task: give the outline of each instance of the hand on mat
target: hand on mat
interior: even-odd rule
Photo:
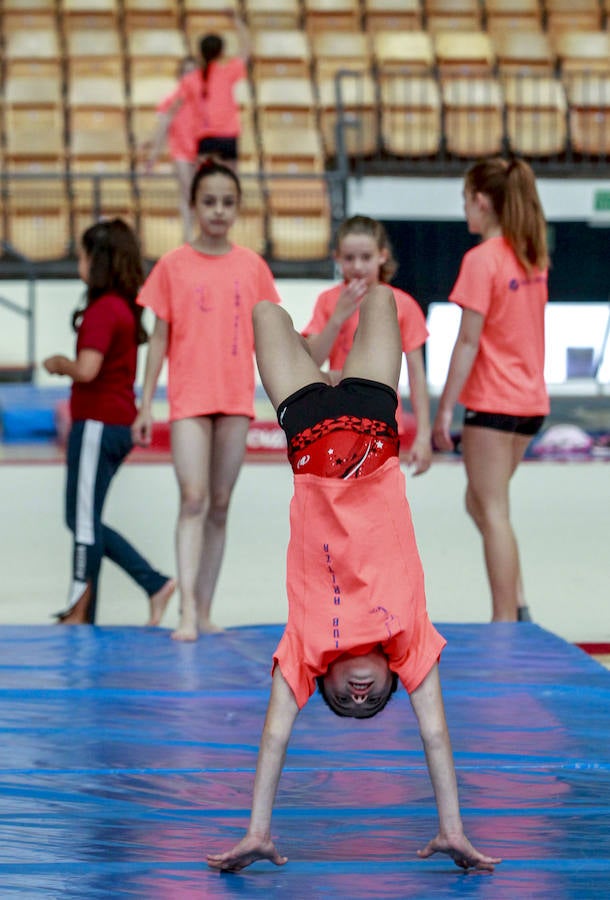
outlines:
[[[448,838],[444,837],[439,834],[422,850],[417,850],[417,855],[422,859],[427,858],[438,852],[447,854],[452,858],[456,865],[464,869],[472,868],[484,871],[493,871],[495,866],[501,862],[501,858],[493,858],[482,854],[474,848],[465,835]]]
[[[259,860],[269,860],[278,866],[283,865],[287,862],[287,857],[280,856],[271,839],[262,839],[256,836],[247,835],[230,851],[220,854],[207,855],[207,864],[212,868],[230,872],[237,872]]]

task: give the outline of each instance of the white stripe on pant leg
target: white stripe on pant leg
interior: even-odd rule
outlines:
[[[103,423],[92,420],[86,420],[84,427],[80,453],[77,488],[76,505],[75,538],[76,543],[91,545],[95,544],[94,525],[94,513],[95,489],[103,428]]]

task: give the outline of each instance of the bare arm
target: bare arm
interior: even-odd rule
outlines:
[[[460,813],[456,775],[450,739],[445,716],[438,669],[436,664],[421,684],[410,696],[412,706],[417,718],[439,816],[439,833],[423,850],[417,852],[420,858],[426,858],[437,852],[445,853],[451,857],[458,866],[467,869],[471,867],[491,871],[502,860],[484,855],[474,848],[464,833]]]
[[[238,41],[238,55],[247,63],[251,53],[251,40],[249,31],[245,23],[238,14],[237,9],[233,8],[233,19]]]
[[[431,464],[432,455],[431,442],[431,431],[429,401],[424,362],[423,351],[421,347],[406,354],[407,368],[411,403],[416,421],[416,433],[414,441],[407,455],[407,463],[414,466],[413,475],[422,474],[428,470]]]
[[[358,309],[367,290],[366,282],[362,279],[354,279],[346,285],[340,294],[333,312],[323,329],[319,334],[308,335],[307,340],[312,357],[318,366],[322,365],[328,358],[342,326],[347,319]]]
[[[99,351],[91,349],[83,349],[78,354],[76,359],[72,360],[63,355],[55,355],[46,359],[43,364],[46,370],[51,374],[64,375],[70,377],[74,382],[87,383],[93,381],[100,372],[103,360],[103,354]]]
[[[152,404],[158,380],[167,350],[169,331],[169,326],[167,322],[157,316],[154,329],[149,341],[145,372],[144,382],[139,412],[132,426],[132,437],[135,443],[145,446],[150,444],[152,433]]]
[[[479,313],[463,308],[460,327],[451,358],[447,379],[440,400],[433,428],[433,436],[436,447],[441,450],[453,450],[453,444],[450,434],[450,429],[453,411],[461,390],[470,372],[478,351],[480,337],[484,322],[484,317]]]
[[[151,138],[143,143],[143,148],[146,152],[145,165],[146,172],[151,172],[166,140],[168,132],[174,117],[184,102],[181,97],[177,97],[169,108],[164,112],[158,113],[156,126]]]
[[[246,836],[231,850],[222,854],[207,855],[208,866],[218,869],[237,872],[259,859],[268,859],[277,865],[284,865],[288,858],[280,856],[273,843],[270,829],[273,806],[285,758],[287,747],[298,711],[298,706],[291,690],[277,665],[274,673],[271,694],[259,750],[250,821]]]

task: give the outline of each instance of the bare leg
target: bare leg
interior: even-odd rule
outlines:
[[[170,599],[176,588],[177,584],[175,579],[169,578],[161,588],[149,598],[149,619],[147,623],[148,626],[159,626]]]
[[[492,596],[492,621],[517,621],[517,607],[524,604],[521,572],[517,542],[510,520],[509,483],[528,446],[530,438],[493,429],[470,426],[464,428],[462,438],[463,456],[468,479],[466,506],[482,536],[487,573]]]
[[[221,630],[210,621],[210,611],[223,557],[225,545],[227,515],[231,497],[243,462],[250,419],[244,416],[221,416],[213,421],[212,449],[210,473],[209,503],[204,525],[203,540],[203,553],[197,581],[197,601],[198,627],[201,632],[208,633]]]
[[[179,185],[180,199],[179,208],[183,226],[183,238],[186,243],[192,239],[194,221],[193,212],[190,201],[190,191],[193,178],[195,171],[195,164],[177,158],[174,162],[177,180]]]
[[[397,317],[396,303],[390,288],[379,286],[370,290],[365,294],[359,310],[359,321],[353,344],[343,368],[342,378],[357,377],[377,381],[388,385],[396,390],[398,385],[402,356],[402,349]]]
[[[275,409],[288,396],[311,383],[328,381],[310,356],[306,343],[299,333],[295,330],[290,316],[283,308],[269,301],[261,301],[254,306],[253,317],[257,362],[261,378],[266,391]]]
[[[203,550],[204,523],[209,503],[209,477],[212,448],[212,420],[206,417],[199,417],[173,421],[171,427],[172,456],[180,493],[180,504],[176,532],[177,571],[180,594],[180,624],[171,636],[175,639],[188,641],[197,639],[197,581]]]

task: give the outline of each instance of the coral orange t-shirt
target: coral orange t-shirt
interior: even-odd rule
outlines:
[[[493,237],[469,250],[464,256],[458,277],[449,299],[463,308],[480,313],[484,318],[477,356],[459,398],[464,406],[478,411],[523,416],[547,415],[550,407],[544,376],[545,337],[544,326],[545,306],[548,298],[547,271],[535,270],[528,274],[519,262],[508,242],[502,237]]]
[[[179,92],[185,103],[193,109],[196,120],[196,135],[198,139],[209,137],[224,137],[233,138],[238,136],[240,132],[239,107],[234,96],[234,87],[237,82],[247,77],[246,64],[240,56],[229,59],[216,61],[209,66],[205,93],[202,73],[200,69],[186,74],[180,81]]]
[[[193,163],[197,158],[197,135],[198,124],[192,104],[183,102],[175,114],[169,126],[167,137],[169,153],[173,160],[183,160]],[[157,113],[165,113],[180,95],[179,85],[175,90],[165,97],[157,106]]]
[[[315,690],[315,678],[326,673],[329,665],[344,653],[362,655],[381,644],[391,670],[397,673],[408,692],[415,690],[435,664],[446,642],[430,622],[426,608],[423,572],[415,540],[403,474],[396,456],[373,473],[358,480],[326,478],[309,474],[295,475],[290,512],[291,532],[287,558],[288,621],[274,658],[301,709]]]
[[[384,285],[392,290],[396,301],[402,348],[406,354],[426,343],[428,335],[425,317],[421,308],[415,299],[407,293],[390,285]],[[345,286],[344,282],[321,293],[316,302],[311,319],[302,332],[305,336],[321,333],[334,312],[340,295]],[[359,310],[356,310],[343,324],[329,354],[330,369],[341,370],[352,346],[359,319]]]
[[[233,245],[228,253],[218,256],[202,254],[185,244],[161,257],[147,279],[138,297],[139,304],[151,308],[154,313],[169,324],[168,363],[168,395],[171,420],[204,415],[220,414],[254,416],[254,346],[252,311],[255,304],[261,300],[280,301],[271,272],[263,259],[248,248]]]

